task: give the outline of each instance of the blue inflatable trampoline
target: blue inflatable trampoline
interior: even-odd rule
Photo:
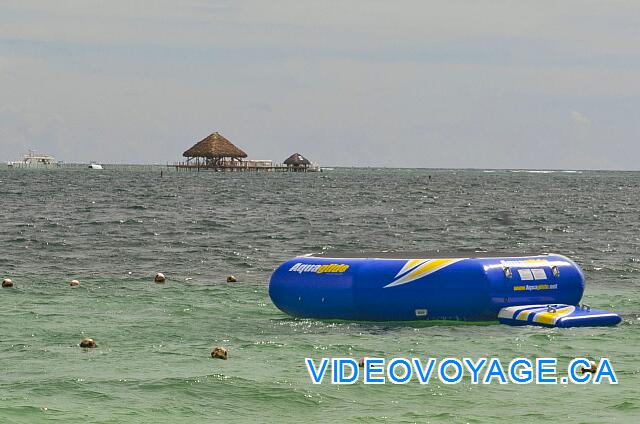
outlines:
[[[399,320],[494,320],[513,325],[536,325],[562,327],[616,325],[622,319],[616,314],[579,306],[584,290],[584,276],[579,267],[565,256],[554,254],[519,256],[483,253],[443,254],[414,254],[380,253],[370,254],[332,253],[300,256],[284,263],[273,273],[269,287],[269,293],[274,305],[291,316],[327,319],[368,320],[384,321]]]

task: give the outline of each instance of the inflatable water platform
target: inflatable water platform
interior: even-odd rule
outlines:
[[[618,314],[579,305],[584,289],[584,277],[580,268],[567,257],[556,254],[545,254],[526,256],[513,256],[485,253],[464,253],[460,254],[424,253],[332,253],[302,255],[285,262],[272,275],[269,287],[270,298],[278,308],[289,315],[308,318],[383,321],[408,320],[455,320],[482,321],[498,319],[502,323],[512,325],[535,325],[553,327],[599,326],[616,325],[622,320]]]

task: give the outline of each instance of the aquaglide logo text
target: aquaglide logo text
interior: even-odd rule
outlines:
[[[565,374],[559,375],[557,358],[516,358],[504,364],[499,358],[445,358],[441,359],[433,358],[394,358],[390,359],[370,357],[360,362],[353,358],[322,358],[318,360],[305,357],[305,365],[313,384],[329,383],[342,385],[360,382],[364,384],[405,384],[409,383],[430,384],[456,384],[467,381],[473,384],[585,384],[618,384],[618,380],[609,358],[602,358],[597,365],[586,358],[575,358],[569,362]]]
[[[300,274],[305,273],[315,273],[319,274],[328,273],[344,273],[350,266],[346,264],[331,263],[333,264],[315,264],[295,263],[289,270],[289,272],[296,272]]]

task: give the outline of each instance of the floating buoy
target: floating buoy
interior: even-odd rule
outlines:
[[[214,347],[214,348],[211,353],[211,357],[215,359],[220,359],[227,360],[228,358],[228,354],[227,350],[223,347]]]
[[[166,279],[164,274],[159,272],[157,273],[156,274],[154,280],[157,283],[165,283]]]
[[[9,287],[13,287],[13,281],[9,278],[4,278],[2,282],[2,287],[8,288]]]
[[[97,346],[96,342],[91,338],[83,338],[80,343],[80,347],[85,348],[96,348]]]
[[[228,283],[237,282],[237,278],[235,276],[231,275],[230,275],[227,277],[227,281]]]
[[[77,286],[81,285],[80,284],[79,280],[73,279],[75,280],[70,280],[72,281],[68,284],[73,287]]]
[[[583,366],[581,370],[582,374],[589,373],[595,373],[597,370],[597,366],[595,362],[594,361],[590,361],[591,366],[589,367],[591,368],[585,368]]]

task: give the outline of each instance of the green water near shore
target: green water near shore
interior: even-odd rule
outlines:
[[[331,422],[636,422],[640,412],[640,366],[636,360],[640,342],[640,174],[608,172],[550,173],[459,171],[445,170],[347,169],[311,174],[176,173],[165,169],[162,180],[157,169],[111,168],[99,173],[84,169],[0,170],[0,195],[5,209],[0,218],[0,272],[13,278],[16,287],[0,290],[0,315],[3,325],[0,341],[0,422],[209,422],[217,420],[249,422],[297,422],[303,420]],[[552,251],[568,255],[583,268],[587,282],[585,303],[622,314],[624,322],[615,328],[548,329],[529,327],[514,328],[492,323],[385,323],[303,320],[289,318],[272,306],[266,290],[270,274],[281,262],[301,253],[337,249],[453,250],[465,248],[523,251]],[[304,365],[304,357],[366,356],[388,357],[499,357],[504,363],[516,357],[558,357],[561,371],[572,357],[611,358],[621,384],[617,385],[471,385],[468,380],[450,387],[441,383],[373,386],[312,385]],[[209,355],[213,345],[229,348],[229,361],[212,360]],[[84,350],[76,345],[85,335],[97,340],[98,349]],[[153,284],[153,274],[160,270],[169,277],[166,285]],[[82,286],[70,289],[68,280],[79,278]],[[228,274],[237,275],[239,283],[226,284]]]

